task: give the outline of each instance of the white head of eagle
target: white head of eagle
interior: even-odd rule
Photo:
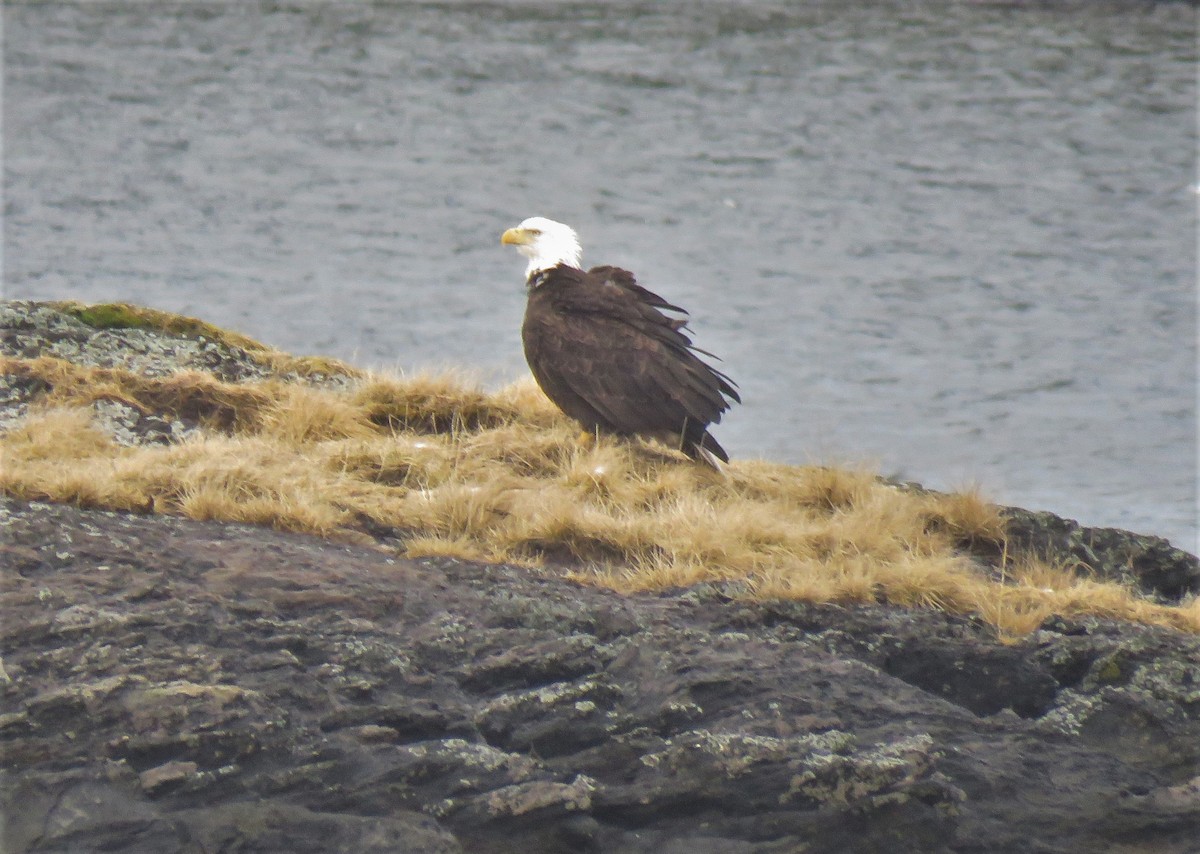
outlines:
[[[516,246],[519,252],[530,260],[525,274],[528,279],[537,273],[561,264],[577,268],[581,265],[581,247],[576,232],[568,225],[543,217],[536,216],[525,219],[518,226],[506,230],[501,237],[501,243]]]

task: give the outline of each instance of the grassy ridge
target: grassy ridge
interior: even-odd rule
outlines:
[[[409,556],[442,555],[511,562],[568,573],[581,581],[624,591],[661,589],[717,580],[740,582],[749,595],[840,602],[883,602],[979,615],[1008,637],[1026,634],[1051,615],[1094,614],[1200,631],[1200,600],[1180,607],[1158,605],[1117,584],[1082,578],[1068,569],[1025,560],[1007,566],[998,580],[963,555],[962,544],[974,540],[1004,543],[1003,517],[977,494],[926,494],[895,487],[864,471],[737,460],[720,476],[664,448],[603,437],[581,444],[574,424],[561,415],[530,381],[488,394],[458,376],[399,377],[344,371],[355,380],[343,391],[279,379],[226,384],[205,373],[187,372],[155,379],[118,368],[91,368],[47,357],[3,360],[2,372],[43,389],[30,416],[0,438],[4,459],[0,489],[21,498],[72,502],[92,507],[170,513],[196,518],[250,522],[329,536],[395,543]],[[114,401],[139,412],[201,425],[191,439],[168,445],[119,445],[93,422],[96,401]]]

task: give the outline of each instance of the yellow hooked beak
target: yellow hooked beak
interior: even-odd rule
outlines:
[[[501,244],[506,245],[524,245],[530,242],[531,236],[528,230],[516,227],[505,230],[501,237]]]

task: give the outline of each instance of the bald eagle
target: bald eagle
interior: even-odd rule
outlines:
[[[735,384],[724,374],[704,362],[696,353],[716,358],[694,346],[685,331],[686,318],[668,316],[663,312],[688,313],[638,284],[631,272],[610,265],[581,270],[581,249],[576,233],[569,226],[543,217],[532,217],[502,233],[501,244],[513,245],[530,260],[526,272],[528,299],[522,330],[524,350],[531,372],[544,393],[566,414],[581,423],[586,430],[656,438],[715,468],[730,457],[707,430],[739,397]]]

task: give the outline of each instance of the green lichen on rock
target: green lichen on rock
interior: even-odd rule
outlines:
[[[123,368],[149,376],[161,376],[184,370],[202,370],[227,381],[257,380],[271,375],[316,384],[344,385],[349,379],[361,377],[363,372],[331,357],[290,355],[252,338],[199,319],[162,310],[125,303],[88,304],[72,301],[1,301],[0,306],[0,329],[5,337],[0,353],[27,358],[41,354],[66,359],[78,365]]]
[[[928,774],[937,757],[932,738],[928,734],[920,733],[890,743],[874,745],[871,749],[850,751],[846,749],[815,753],[801,763],[800,771],[791,781],[788,791],[781,801],[799,796],[812,799],[821,804],[844,806],[870,798],[891,795],[893,799],[906,797],[902,789]],[[951,807],[964,796],[954,787],[944,787],[936,800]]]
[[[1121,667],[1115,658],[1110,658],[1104,662],[1102,666],[1096,671],[1096,681],[1103,683],[1114,683],[1121,679],[1122,673]]]
[[[0,306],[0,355],[23,360],[60,359],[79,367],[126,370],[143,377],[165,377],[188,371],[204,371],[225,382],[259,381],[272,374],[271,359],[276,357],[273,350],[251,339],[193,319],[151,309],[115,304],[96,306],[67,302],[1,301]]]
[[[269,352],[271,348],[247,336],[226,330],[199,319],[126,303],[85,304],[72,301],[49,302],[54,308],[76,318],[86,325],[98,329],[128,329],[151,330],[189,338],[205,338],[249,351]]]
[[[514,785],[495,790],[484,797],[488,813],[493,816],[516,816],[543,810],[569,811],[586,810],[591,807],[591,795],[599,787],[594,779],[581,774],[569,783],[559,783],[544,781],[533,781]]]

